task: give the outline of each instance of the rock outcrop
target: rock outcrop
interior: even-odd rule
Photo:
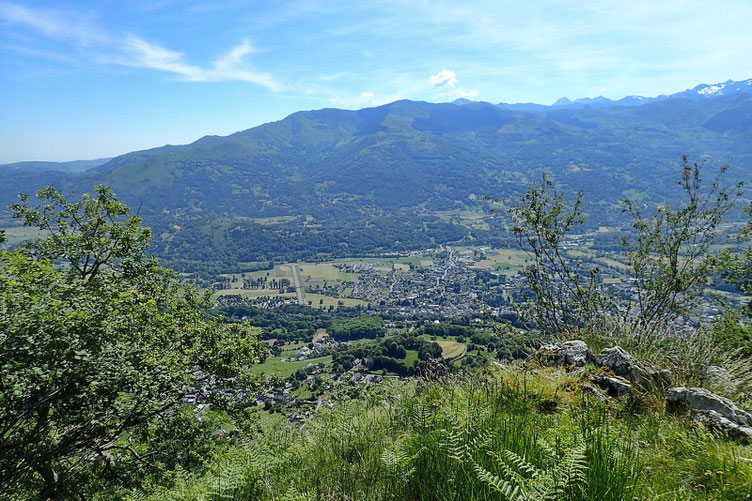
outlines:
[[[674,376],[671,372],[639,361],[619,346],[618,345],[611,348],[607,348],[601,351],[596,361],[596,365],[603,367],[609,367],[615,375],[628,379],[632,383],[646,389],[657,387],[658,388],[666,388],[672,385],[674,380]]]
[[[709,427],[725,432],[733,436],[743,436],[752,440],[752,415],[736,406],[731,400],[713,393],[707,389],[694,387],[689,389],[682,387],[671,387],[666,392],[666,406],[668,411],[675,412],[685,410],[691,411],[695,418],[699,421],[705,422]]]
[[[586,344],[580,340],[574,340],[561,343],[549,344],[542,346],[535,355],[535,359],[543,365],[549,366],[572,365],[579,367],[595,361],[595,357]]]

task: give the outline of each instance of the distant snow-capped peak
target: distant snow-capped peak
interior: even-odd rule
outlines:
[[[595,98],[580,98],[573,100],[565,98],[561,98],[550,106],[555,107],[608,106],[637,106],[653,102],[676,98],[689,99],[699,99],[710,98],[740,94],[747,94],[752,93],[752,78],[742,81],[738,81],[728,80],[724,82],[713,84],[701,84],[691,89],[669,95],[662,95],[654,97],[647,97],[635,95],[631,95],[615,101],[599,96]]]
[[[742,81],[738,81],[729,80],[725,82],[709,85],[703,84],[696,87],[690,91],[704,97],[713,97],[750,92],[750,88],[752,87],[752,79]]]

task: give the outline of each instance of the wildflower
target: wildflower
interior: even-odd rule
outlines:
[[[647,471],[651,471],[652,469],[652,467],[650,466],[645,466],[645,470]]]

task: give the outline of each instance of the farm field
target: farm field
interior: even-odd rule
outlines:
[[[365,306],[369,303],[359,299],[333,297],[325,295],[312,293],[304,293],[304,300],[307,305],[310,301],[310,306],[314,308],[322,308],[327,309],[332,305],[335,309],[341,306],[348,307]]]
[[[298,263],[299,277],[302,283],[312,280],[346,281],[356,279],[360,275],[356,273],[348,273],[342,272],[334,265],[339,263],[333,260],[332,262],[312,263]]]
[[[464,354],[468,347],[464,344],[456,341],[450,340],[440,340],[435,342],[442,347],[442,358],[447,359],[452,359]]]
[[[301,342],[291,343],[286,344],[281,347],[281,351],[279,357],[282,358],[294,356],[297,353],[298,349],[309,344],[306,342]]]
[[[328,365],[331,364],[332,358],[330,355],[325,357],[315,358],[301,361],[283,362],[280,358],[272,357],[268,358],[264,363],[252,366],[251,370],[253,374],[259,374],[278,375],[284,378],[288,377],[295,371],[303,368],[309,364],[322,362]]]
[[[595,261],[611,267],[621,270],[627,270],[628,266],[623,263],[610,258],[598,257],[593,259]]]
[[[527,264],[528,260],[528,256],[524,251],[509,249],[494,249],[486,253],[487,258],[476,263],[479,268],[493,269],[506,274],[514,274]]]
[[[251,299],[256,299],[264,297],[273,298],[294,298],[296,297],[295,293],[281,293],[276,289],[224,289],[222,290],[215,291],[215,296],[234,295],[238,295],[244,298]]]

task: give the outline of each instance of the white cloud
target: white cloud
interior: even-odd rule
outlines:
[[[458,82],[456,75],[454,71],[445,69],[434,75],[430,76],[429,81],[432,87],[454,87]]]

